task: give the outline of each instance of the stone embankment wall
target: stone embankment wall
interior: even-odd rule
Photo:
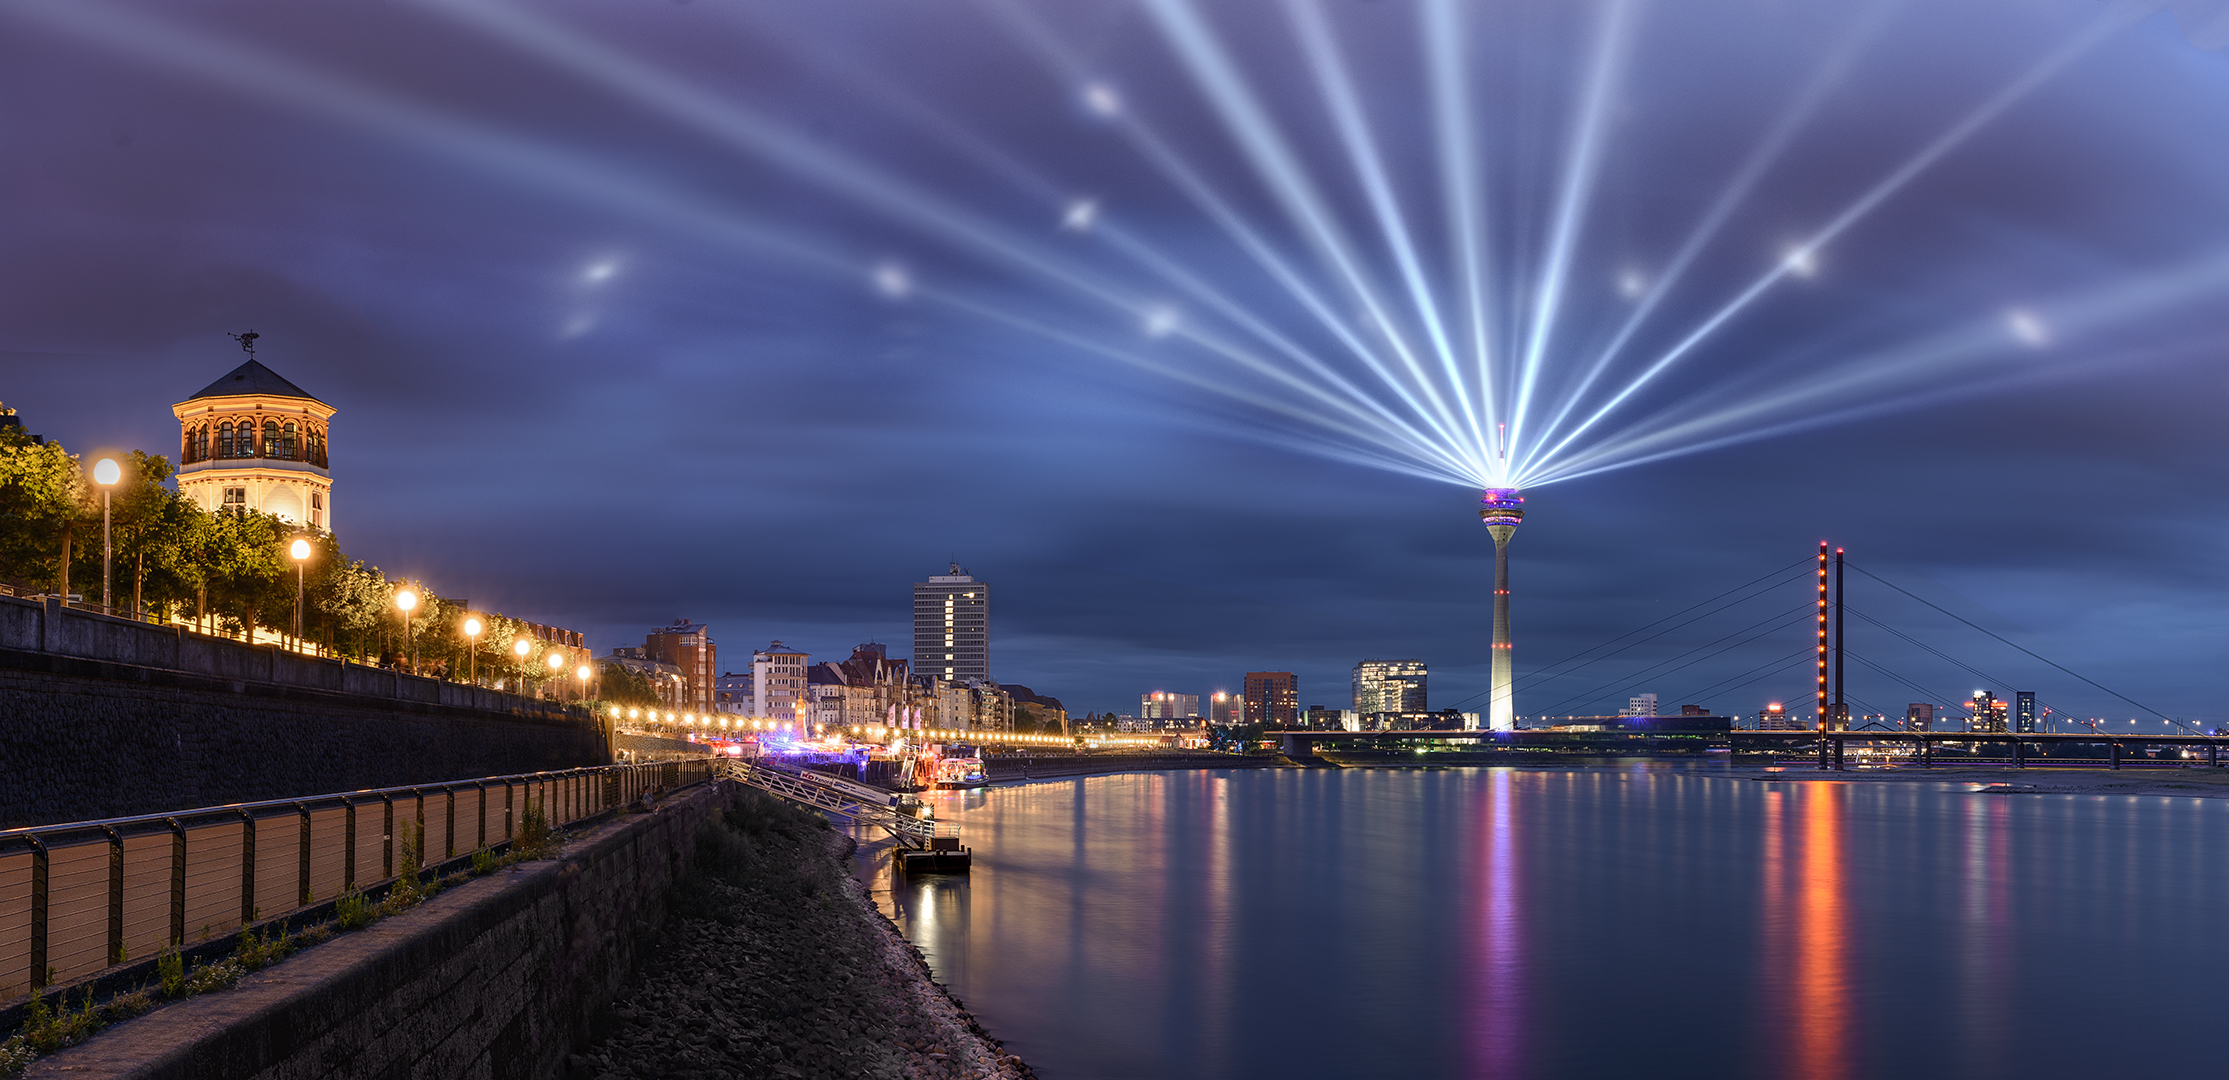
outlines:
[[[524,1080],[564,1076],[567,1055],[588,1045],[594,1026],[665,919],[670,890],[693,863],[700,831],[730,804],[734,788],[724,783],[686,788],[647,813],[628,813],[584,829],[551,860],[524,864],[464,883],[401,915],[319,945],[244,979],[236,989],[189,998],[31,1064],[24,1080],[98,1075],[153,1080],[303,1080],[326,1077],[467,1077]]]
[[[592,717],[511,695],[220,639],[8,597],[0,597],[0,828],[155,813],[206,806],[602,764],[610,760],[606,733]]]

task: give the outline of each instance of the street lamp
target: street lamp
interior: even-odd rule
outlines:
[[[526,660],[532,647],[528,640],[521,638],[515,642],[513,650],[521,667],[522,675],[519,693],[523,696],[525,692],[525,683]]]
[[[102,604],[104,613],[113,614],[110,605],[111,571],[111,551],[110,506],[111,488],[120,480],[120,467],[114,459],[104,457],[96,463],[93,473],[94,481],[102,488],[103,516],[103,581]]]
[[[476,617],[467,616],[463,624],[463,630],[468,639],[468,680],[477,686],[476,671],[476,638],[484,629],[483,623]]]
[[[414,627],[411,613],[417,605],[419,598],[414,591],[406,588],[396,593],[395,602],[402,612],[406,630],[406,645],[410,658],[411,672],[414,676],[418,674],[418,665],[414,642]]]
[[[304,624],[305,572],[306,561],[311,555],[311,547],[306,538],[296,537],[289,546],[289,554],[296,561],[298,582],[297,599],[294,614],[294,635],[299,648],[303,637]]]
[[[583,701],[589,700],[588,687],[593,671],[590,665],[583,663],[576,668],[575,674],[580,683],[580,696]]]
[[[552,651],[546,658],[547,665],[551,672],[551,679],[558,680],[555,687],[558,691],[557,698],[561,703],[564,699],[563,685],[561,678],[564,658],[560,652]]]

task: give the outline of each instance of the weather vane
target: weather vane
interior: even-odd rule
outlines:
[[[252,330],[244,333],[227,335],[237,341],[252,361],[254,353],[254,343],[260,335]]]

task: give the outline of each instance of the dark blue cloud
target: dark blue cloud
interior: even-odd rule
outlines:
[[[1,8],[0,99],[16,103],[0,134],[0,360],[8,403],[70,445],[170,446],[169,404],[238,360],[223,332],[258,328],[270,366],[335,404],[336,516],[350,550],[502,610],[581,627],[609,646],[680,615],[708,622],[731,652],[774,637],[831,655],[870,637],[907,646],[908,583],[956,558],[996,584],[994,670],[1087,709],[1130,708],[1139,690],[1234,688],[1246,669],[1299,670],[1304,703],[1340,704],[1355,659],[1415,655],[1433,662],[1438,704],[1483,691],[1489,549],[1465,489],[1307,453],[1333,436],[1264,405],[1260,380],[1034,269],[618,93],[590,76],[407,4],[339,8],[243,3],[194,8],[87,6],[179,23],[473,133],[464,150],[124,44]],[[1874,571],[2153,706],[2217,722],[2225,478],[2210,440],[2229,389],[2210,292],[2081,329],[2059,325],[2057,304],[2229,251],[2226,69],[2163,17],[2111,32],[1895,195],[1606,424],[1602,434],[1709,413],[1957,327],[2031,310],[2053,341],[1895,390],[1963,390],[1941,401],[1535,489],[1516,547],[1520,670],[1571,654],[1800,558],[1824,535]],[[1231,324],[1122,254],[1118,229],[1351,373],[1336,341],[1083,99],[1097,79],[1320,283],[1330,279],[1135,3],[1104,1],[1042,13],[1071,70],[1031,53],[990,4],[820,3],[533,10],[1025,246],[1048,261],[1202,326]],[[1618,276],[1659,270],[1762,133],[1865,12],[1735,3],[1641,6],[1547,381],[1562,386],[1631,310]],[[1902,160],[2098,18],[2102,5],[1973,2],[1898,8],[1634,342],[1636,358],[1664,350]],[[1502,310],[1526,312],[1546,237],[1593,9],[1555,5],[1492,9],[1475,55]],[[1739,712],[1808,692],[1801,668],[1725,686],[1809,639],[1802,625],[1685,667],[1636,675],[1806,599],[1803,584],[1533,690],[1518,707],[1599,711],[1643,689]],[[1450,265],[1414,6],[1386,2],[1328,8],[1427,266]],[[1286,22],[1272,7],[1205,7],[1388,291],[1399,287]],[[1851,602],[1973,666],[2083,715],[2131,715],[2131,708],[1868,582]],[[1853,625],[1851,648],[1947,700],[1978,677],[1889,635]],[[1759,430],[1893,395],[1867,386],[1758,416]],[[1097,348],[1257,390],[1234,399],[1120,362]],[[1870,670],[1851,673],[1861,700],[1896,710],[1921,692]],[[746,241],[729,224],[802,241],[805,258]],[[1085,197],[1099,208],[1094,231],[1061,230],[1063,212]],[[940,295],[1061,332],[1053,338],[939,301]],[[549,151],[529,163],[483,152],[502,139]],[[912,295],[878,293],[876,267],[902,267]]]

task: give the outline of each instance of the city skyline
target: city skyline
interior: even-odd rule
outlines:
[[[1303,686],[1337,686],[1360,655],[1422,656],[1449,705],[1484,692],[1490,544],[1466,514],[1477,492],[1309,454],[1310,427],[887,292],[946,276],[1019,298],[1028,286],[764,168],[716,161],[694,134],[636,122],[627,105],[575,76],[527,64],[516,75],[546,100],[596,107],[512,115],[477,79],[429,83],[404,45],[432,40],[435,72],[508,52],[429,21],[402,32],[368,25],[358,77],[383,95],[423,93],[489,131],[648,150],[632,168],[684,190],[739,177],[893,273],[839,286],[437,153],[390,127],[304,107],[171,58],[134,54],[104,29],[28,23],[0,47],[0,85],[29,101],[0,189],[54,212],[5,224],[6,404],[77,452],[136,447],[177,457],[172,405],[240,362],[227,333],[261,330],[258,359],[336,408],[332,470],[349,503],[339,522],[352,552],[495,608],[588,631],[601,653],[685,612],[740,642],[782,637],[832,652],[861,640],[895,640],[893,591],[954,556],[1000,584],[997,675],[1103,712],[1135,698],[1141,680],[1219,688],[1249,670],[1295,670]],[[2142,281],[2208,257],[2225,223],[2208,192],[2229,161],[2214,139],[2223,57],[2193,47],[2164,15],[2102,34],[1818,256],[1815,272],[1701,353],[1666,404],[1688,407],[1759,355],[1835,354],[1872,324],[1915,334],[1980,314],[2035,342],[2032,369],[1931,401],[1850,399],[1842,422],[1529,490],[1525,538],[1512,549],[1518,715],[1546,712],[1564,687],[1525,690],[1526,673],[1798,559],[1823,535],[1904,588],[2166,713],[2220,723],[2204,672],[2223,647],[2222,465],[2205,439],[2223,399],[2212,315],[2181,312],[2064,335],[2047,302],[2125,272]],[[1848,91],[1874,119],[1826,116],[1788,160],[1821,198],[1767,184],[1712,273],[1735,279],[1841,205],[1834,175],[1877,177],[2090,25],[2091,7],[2002,14],[1958,3],[1894,21],[1868,44]],[[1040,166],[1155,243],[1182,244],[1180,205],[1106,150],[1098,123],[1014,53],[984,46],[967,78],[919,58],[890,62],[883,76],[995,142],[1042,131]],[[1587,287],[1622,288],[1623,261],[1661,267],[1675,241],[1771,117],[1729,108],[1688,155],[1660,149],[1657,191],[1603,194]],[[1853,604],[2068,715],[2143,715],[1870,582],[1853,582]],[[1976,679],[1867,624],[1852,625],[1853,649],[1935,691],[1925,697],[1858,667],[1851,688],[1893,714],[1907,701],[1961,702]],[[1802,84],[1752,45],[1788,41],[1791,63],[1829,55],[1849,27],[1820,15],[1766,28],[1714,7],[1695,21],[1773,86]],[[1676,700],[1769,659],[1759,650],[1697,665],[1692,682],[1604,672],[1599,699],[1554,712],[1606,713],[1643,688]],[[845,72],[904,33],[940,40],[963,26],[859,26],[837,12],[796,15]],[[322,47],[300,24],[208,17],[194,32],[296,62]],[[682,8],[613,32],[630,48],[702,75],[707,61],[677,41],[702,15]],[[792,110],[802,128],[867,142],[895,131],[881,107],[834,100]],[[1131,24],[1112,34],[1108,69],[1144,113],[1176,106],[1147,89],[1150,34]],[[2025,508],[2064,503],[2071,493],[2110,492],[2112,528],[2024,529]],[[1806,698],[1801,667],[1697,702],[1729,716]],[[980,210],[1101,259],[1056,211],[1017,196]],[[1641,67],[1635,84],[1681,106],[1723,105],[1719,85]],[[732,91],[741,104],[776,105],[820,78],[800,68]],[[1719,635],[1712,630],[1631,653],[1634,673]],[[967,169],[922,152],[916,179],[951,184]],[[1673,322],[1707,316],[1718,294],[1666,300]],[[1616,145],[1654,146],[1644,113]]]

